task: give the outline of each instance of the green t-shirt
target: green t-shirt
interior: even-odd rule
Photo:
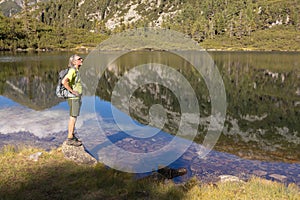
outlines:
[[[79,70],[78,70],[74,68],[70,68],[66,76],[69,80],[69,84],[72,89],[72,90],[76,91],[80,94],[82,94],[82,88],[81,81],[80,77]],[[80,97],[75,97],[78,98]]]

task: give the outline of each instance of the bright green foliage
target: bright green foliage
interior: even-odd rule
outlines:
[[[84,29],[76,28],[66,28],[47,25],[39,21],[32,19],[30,23],[26,23],[24,19],[7,18],[2,15],[0,17],[0,50],[14,50],[18,48],[25,49],[44,49],[48,50],[61,48],[66,49],[74,48],[82,46],[91,47],[89,46],[94,46],[100,42],[106,38],[102,34],[98,34],[92,33]]]
[[[300,19],[299,21],[300,5],[298,0],[203,0],[199,1],[191,0],[171,0],[149,1],[133,0],[129,1],[121,0],[53,0],[51,1],[40,2],[36,5],[31,6],[25,6],[22,13],[18,14],[18,18],[10,18],[0,17],[0,49],[6,49],[27,48],[40,49],[75,48],[81,45],[95,46],[105,38],[103,35],[108,36],[113,32],[119,32],[129,29],[148,26],[155,26],[159,17],[162,16],[163,21],[162,27],[182,32],[188,35],[198,42],[203,44],[205,48],[215,47],[214,40],[229,41],[231,44],[226,43],[226,46],[235,49],[249,49],[248,46],[253,42],[253,36],[257,31],[264,35],[278,27],[283,30],[273,37],[285,35],[285,30],[292,31],[292,38],[288,38],[283,41],[283,45],[274,49],[287,50],[300,50],[299,44],[290,48],[288,40],[299,42]],[[141,17],[139,20],[130,22],[125,17],[133,4],[138,6],[134,9]],[[106,24],[108,20],[120,17],[120,22],[114,30],[107,28]],[[265,42],[263,40],[256,49],[264,49]],[[162,15],[171,12],[176,13],[175,15]]]
[[[24,29],[24,25],[21,20],[17,19],[15,20],[11,20],[8,18],[7,18],[2,15],[0,15],[0,50],[2,49],[6,49],[10,47],[13,48],[18,47],[22,48],[26,48],[25,40],[27,37],[27,35]]]
[[[191,1],[191,0],[183,6],[183,12],[173,19],[170,19],[165,25],[172,29],[177,29],[190,35],[200,42],[206,39],[212,39],[220,35],[224,35],[229,38],[235,37],[239,39],[251,36],[254,31],[261,30],[270,29],[273,24],[285,26],[291,26],[299,30],[300,27],[298,14],[300,6],[297,2],[292,0],[286,1],[277,1],[247,0],[243,1],[233,0],[213,0]]]

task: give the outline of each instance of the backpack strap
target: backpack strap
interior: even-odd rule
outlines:
[[[77,70],[75,69],[76,76],[75,81],[75,83],[78,83],[79,78],[80,74],[79,75],[79,70]]]
[[[78,70],[74,67],[70,67],[74,69],[76,74],[75,83],[77,83],[79,79],[80,74],[79,76],[79,70]]]

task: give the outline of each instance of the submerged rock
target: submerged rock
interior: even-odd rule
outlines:
[[[235,176],[229,175],[221,175],[219,176],[220,182],[245,182],[239,178]]]
[[[287,177],[283,175],[277,174],[273,174],[269,175],[269,177],[275,180],[282,182],[286,182],[287,181]]]
[[[162,167],[164,168],[160,168],[156,171],[151,171],[153,172],[149,175],[143,178],[142,179],[142,180],[146,180],[155,181],[163,182],[167,183],[170,180],[179,176],[182,176],[186,174],[187,173],[187,169],[183,168],[173,169],[175,168],[166,167]]]
[[[185,175],[187,173],[187,169],[183,168],[175,169],[167,167],[163,167],[165,168],[161,168],[157,170],[158,173],[162,175],[166,178],[168,179],[172,179],[176,177]]]
[[[79,146],[75,146],[67,145],[65,140],[62,146],[62,151],[66,159],[71,160],[75,162],[80,164],[84,164],[93,165],[97,163],[97,160],[89,153],[88,153],[84,147],[84,145]]]
[[[267,174],[267,172],[262,170],[254,170],[252,173],[257,176],[261,176],[260,177],[268,175]]]

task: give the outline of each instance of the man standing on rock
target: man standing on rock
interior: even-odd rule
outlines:
[[[75,97],[69,98],[68,97],[68,102],[70,109],[70,117],[68,125],[68,135],[67,144],[69,145],[78,146],[82,145],[82,143],[74,134],[75,126],[77,119],[79,115],[82,102],[81,100],[82,90],[82,86],[79,71],[80,66],[82,65],[83,59],[79,56],[75,54],[70,57],[68,66],[69,68],[67,75],[63,78],[62,83],[67,90],[71,93],[75,95]]]

